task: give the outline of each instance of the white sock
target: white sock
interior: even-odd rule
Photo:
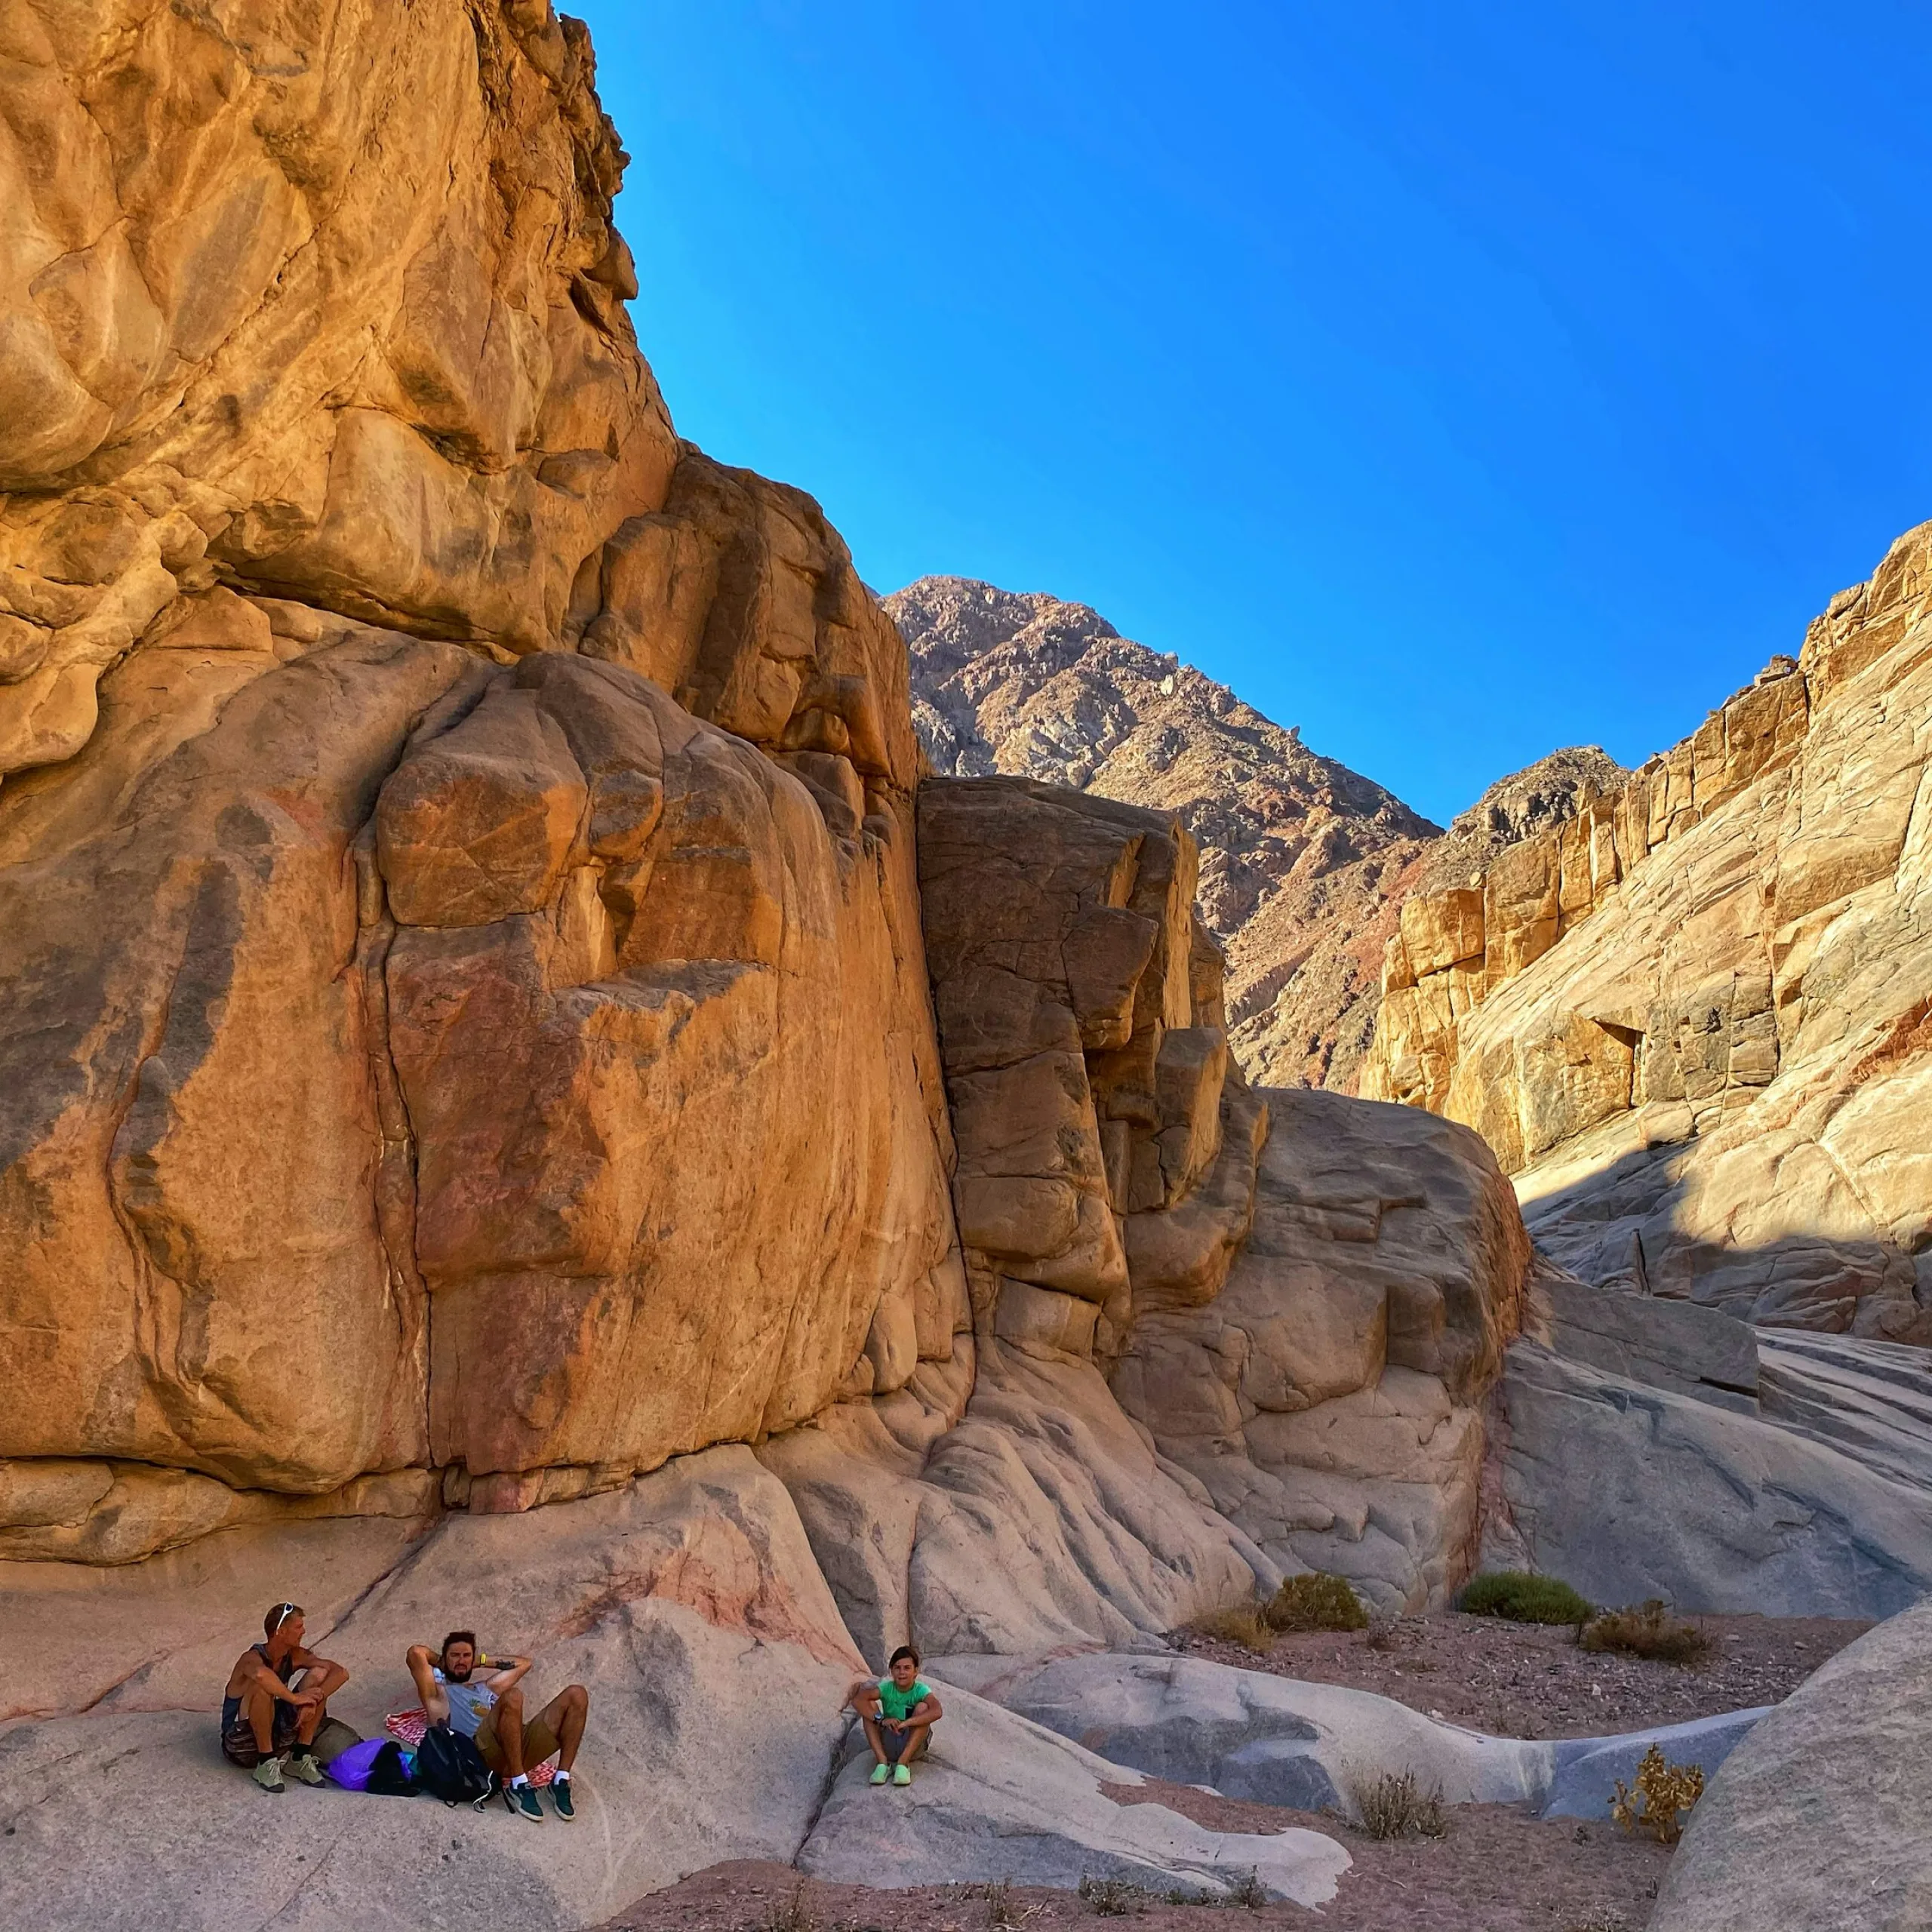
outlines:
[[[553,1774],[552,1783],[568,1783],[571,1774],[569,1771],[560,1767]]]
[[[521,1773],[512,1777],[510,1781],[511,1789],[515,1789],[527,1785],[528,1781],[527,1775]]]

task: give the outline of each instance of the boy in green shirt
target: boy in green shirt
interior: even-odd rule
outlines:
[[[891,1657],[888,1675],[877,1680],[860,1678],[851,1687],[847,1702],[859,1714],[877,1762],[869,1781],[875,1785],[908,1786],[912,1781],[910,1763],[927,1748],[931,1726],[943,1715],[939,1699],[918,1676],[919,1655],[911,1646],[901,1646]]]

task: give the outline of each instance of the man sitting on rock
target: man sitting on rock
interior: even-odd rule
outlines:
[[[868,1741],[877,1761],[870,1783],[906,1786],[912,1782],[910,1764],[928,1746],[931,1728],[943,1716],[943,1707],[931,1689],[918,1675],[921,1660],[916,1650],[909,1645],[899,1647],[891,1657],[888,1675],[875,1681],[862,1678],[848,1691],[848,1703],[860,1715]]]
[[[327,1715],[327,1698],[348,1680],[346,1669],[303,1647],[303,1613],[300,1606],[285,1601],[270,1609],[264,1616],[265,1643],[252,1645],[236,1663],[225,1689],[220,1727],[221,1747],[230,1762],[252,1770],[255,1782],[266,1792],[278,1795],[285,1790],[283,1772],[309,1786],[325,1783],[312,1743]]]
[[[475,1632],[460,1629],[447,1635],[439,1654],[423,1644],[411,1647],[405,1660],[431,1722],[447,1721],[453,1730],[472,1739],[489,1768],[506,1778],[509,1801],[517,1815],[533,1822],[543,1823],[543,1813],[526,1768],[558,1756],[558,1766],[549,1788],[556,1816],[565,1822],[574,1820],[571,1773],[587,1720],[588,1693],[582,1684],[570,1684],[532,1718],[526,1718],[521,1681],[532,1665],[531,1658],[515,1656],[491,1660],[478,1648]]]

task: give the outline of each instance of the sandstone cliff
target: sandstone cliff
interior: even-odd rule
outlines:
[[[1690,738],[1560,830],[1503,854],[1475,884],[1409,901],[1386,962],[1383,1019],[1363,1090],[1415,1102],[1476,1125],[1516,1176],[1533,1233],[1554,1259],[1589,1281],[1718,1305],[1758,1321],[1932,1343],[1932,1230],[1922,1131],[1932,1068],[1924,1018],[1932,992],[1926,721],[1932,710],[1925,586],[1931,528],[1901,537],[1869,583],[1841,594],[1810,629],[1800,659],[1780,658]]]

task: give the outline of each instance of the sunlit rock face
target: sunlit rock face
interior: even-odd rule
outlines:
[[[812,500],[679,445],[630,331],[631,259],[609,222],[623,158],[593,92],[588,39],[544,5],[341,5],[25,12],[5,25],[0,169],[15,216],[0,263],[0,962],[11,998],[0,1051],[0,1214],[8,1233],[0,1355],[20,1395],[0,1432],[0,1549],[122,1561],[225,1525],[300,1515],[517,1509],[617,1483],[678,1453],[791,1426],[836,1396],[894,1390],[968,1327],[912,847],[916,764],[903,647]]]
[[[1386,963],[1382,1020],[1363,1090],[1424,1105],[1478,1127],[1514,1174],[1535,1238],[1558,1262],[1590,1281],[1706,1302],[1760,1322],[1932,1343],[1932,1167],[1923,1131],[1932,1097],[1932,628],[1927,615],[1928,527],[1900,539],[1870,582],[1841,594],[1811,626],[1799,659],[1780,658],[1690,739],[1549,837],[1503,856],[1475,888],[1409,904]]]

